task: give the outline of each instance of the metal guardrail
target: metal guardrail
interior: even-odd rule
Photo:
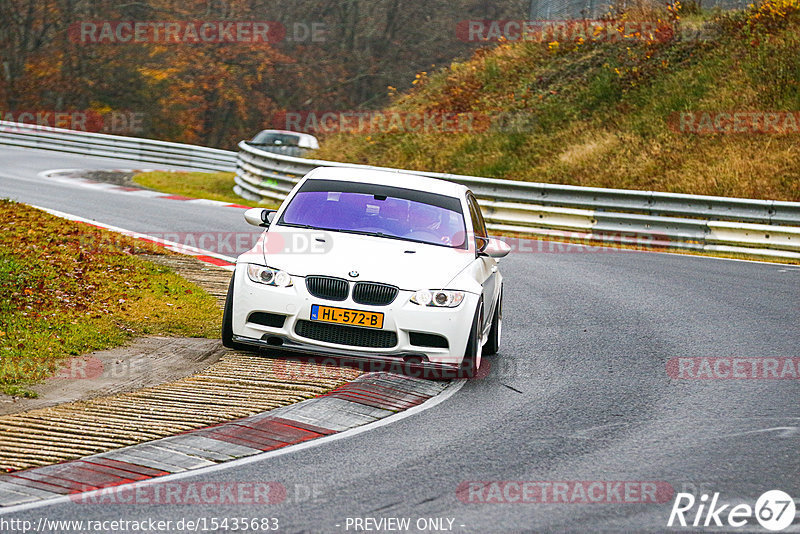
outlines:
[[[602,0],[529,0],[529,20],[576,20],[605,17],[611,12],[613,7],[625,9],[634,2],[614,2]],[[701,7],[705,10],[717,9],[722,10],[745,9],[751,2],[747,0],[704,0]]]
[[[490,230],[523,236],[538,236],[567,240],[612,242],[625,244],[752,254],[785,258],[800,259],[800,203],[595,188],[525,182],[438,173],[407,171],[414,174],[447,180],[466,185],[472,189],[482,204]],[[280,202],[304,174],[319,166],[352,167],[397,171],[385,168],[308,159],[263,151],[242,142],[239,153],[184,144],[61,129],[0,121],[0,145],[34,148],[214,171],[236,171],[235,191],[245,198]]]
[[[28,124],[0,121],[0,145],[44,149],[77,154],[126,159],[148,163],[182,166],[195,169],[213,171],[234,171],[236,164],[236,156],[235,152],[184,144],[63,129]]]
[[[447,180],[466,185],[476,194],[483,209],[490,229],[525,236],[540,236],[573,240],[610,242],[622,244],[748,254],[784,258],[800,259],[800,203],[628,190],[608,189],[525,182],[429,172],[405,171],[414,174]],[[239,146],[235,191],[241,196],[253,200],[281,201],[304,174],[319,166],[350,167],[397,171],[393,169],[300,158],[265,152],[242,142]]]

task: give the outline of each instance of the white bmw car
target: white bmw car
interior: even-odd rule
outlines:
[[[477,200],[465,185],[408,174],[358,169],[321,167],[310,172],[296,185],[277,211],[255,208],[244,213],[249,223],[266,228],[255,247],[238,258],[227,296],[221,338],[226,347],[238,349],[269,348],[350,359],[378,361],[474,376],[481,364],[481,355],[497,353],[501,337],[503,280],[496,264],[511,250],[504,242],[489,237]]]

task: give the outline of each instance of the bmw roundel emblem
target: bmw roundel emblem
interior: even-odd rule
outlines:
[[[353,270],[349,272],[349,276],[355,278],[359,276],[359,272],[357,270]]]

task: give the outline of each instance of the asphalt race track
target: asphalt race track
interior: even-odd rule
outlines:
[[[430,409],[359,434],[248,463],[230,465],[182,478],[181,483],[275,481],[286,487],[286,501],[271,505],[113,504],[59,503],[0,516],[28,520],[171,520],[230,517],[279,519],[279,532],[332,532],[389,531],[390,523],[367,522],[363,519],[410,518],[411,531],[479,532],[697,531],[690,528],[666,528],[675,495],[661,502],[527,502],[480,502],[487,492],[456,493],[471,481],[499,481],[576,482],[651,482],[698,495],[719,493],[719,503],[754,505],[763,492],[778,488],[798,500],[800,492],[800,380],[790,379],[672,379],[666,365],[672,358],[800,358],[800,267],[682,255],[572,248],[570,252],[516,252],[500,262],[505,278],[504,337],[499,355],[485,359],[492,367],[487,377],[470,381],[446,401]],[[0,195],[141,232],[209,232],[250,231],[238,210],[104,192],[38,178],[37,172],[57,168],[142,168],[142,164],[27,150],[0,149]],[[707,531],[765,531],[752,517],[747,528],[711,527]],[[784,532],[800,532],[798,520]],[[446,518],[440,526],[428,518]]]

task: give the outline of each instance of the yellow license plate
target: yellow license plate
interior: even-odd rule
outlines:
[[[384,314],[323,306],[317,305],[312,305],[311,312],[311,320],[371,328],[382,329]]]

